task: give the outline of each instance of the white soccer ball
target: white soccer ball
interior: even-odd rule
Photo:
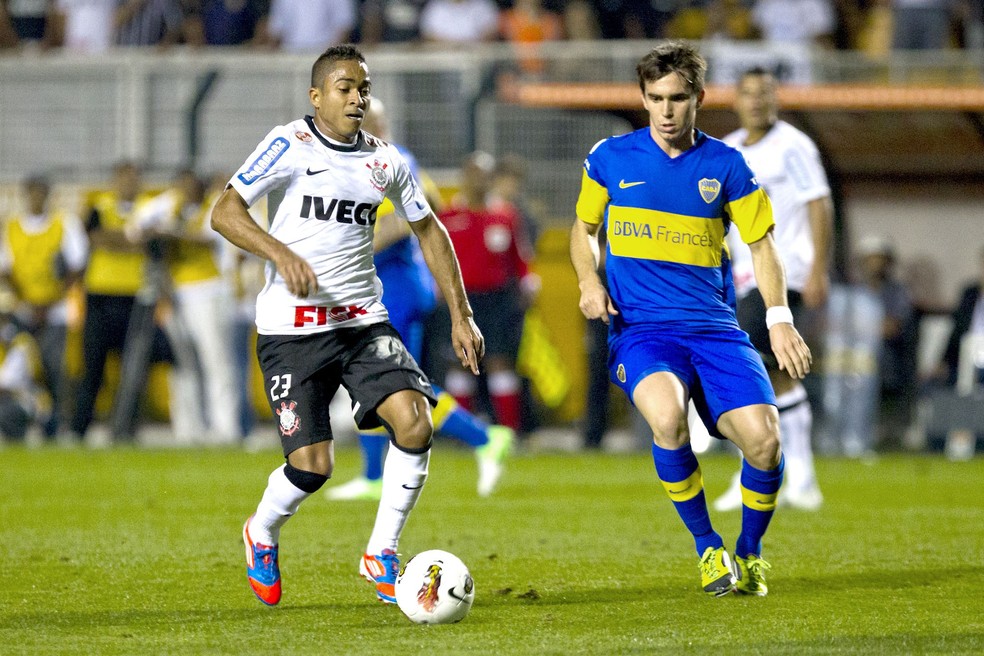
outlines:
[[[414,556],[406,562],[396,580],[395,593],[398,606],[412,622],[424,624],[435,624],[456,623],[464,618],[473,604],[475,591],[474,582],[467,567],[457,556],[442,550],[428,550]]]

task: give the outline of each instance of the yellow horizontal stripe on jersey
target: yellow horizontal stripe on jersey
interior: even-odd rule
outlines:
[[[631,207],[613,206],[609,208],[607,235],[612,253],[617,256],[663,261],[703,267],[718,267],[721,263],[722,246],[724,238],[724,225],[721,219],[689,216]]]
[[[610,199],[607,189],[589,177],[586,170],[582,169],[581,189],[576,206],[576,215],[578,219],[591,224],[599,224],[603,221],[605,209]]]
[[[681,481],[671,483],[661,480],[662,485],[673,502],[683,502],[691,499],[697,496],[703,489],[703,483],[701,469],[698,467],[689,477]]]
[[[391,214],[395,212],[395,206],[389,198],[384,198],[381,204],[378,206],[376,216],[379,217],[385,216]]]
[[[777,493],[765,494],[751,490],[742,486],[741,491],[743,505],[754,510],[762,511],[766,512],[775,510],[777,501]]]
[[[765,236],[774,224],[773,212],[770,200],[762,187],[743,197],[727,203],[726,210],[739,231],[743,241],[749,244],[756,242]]]

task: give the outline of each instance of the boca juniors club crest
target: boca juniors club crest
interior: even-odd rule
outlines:
[[[282,402],[279,409],[276,409],[276,413],[279,417],[279,428],[283,436],[288,437],[292,435],[299,429],[300,423],[300,418],[294,411],[297,405],[296,401]]]
[[[625,368],[623,364],[619,364],[616,373],[618,380],[622,383],[626,383],[626,373]]]
[[[366,167],[370,169],[370,179],[372,186],[379,191],[384,192],[386,187],[387,177],[385,171],[389,165],[385,163],[381,163],[375,159],[371,165],[367,163]]]
[[[721,187],[721,183],[715,179],[702,178],[698,183],[699,192],[705,203],[709,204],[715,200],[719,194]]]

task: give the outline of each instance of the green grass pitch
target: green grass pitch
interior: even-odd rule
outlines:
[[[515,456],[495,496],[483,501],[474,494],[475,466],[471,453],[439,442],[431,462],[431,477],[400,543],[405,556],[430,548],[450,549],[468,564],[476,581],[476,604],[462,624],[443,626],[413,626],[396,608],[380,605],[356,568],[376,511],[374,502],[328,502],[319,494],[308,500],[283,531],[281,549],[285,597],[278,608],[264,608],[252,595],[245,580],[241,525],[258,500],[270,470],[282,461],[278,452],[140,450],[74,451],[6,447],[0,454],[0,654],[495,654],[984,654],[984,459],[955,464],[930,456],[887,456],[870,463],[829,458],[817,462],[827,503],[818,513],[779,511],[766,538],[765,555],[773,564],[768,598],[709,598],[701,593],[693,544],[659,485],[649,455],[545,454]],[[711,497],[724,490],[737,461],[721,454],[702,457],[705,482]],[[358,452],[349,447],[338,450],[336,478],[343,482],[358,471]],[[737,534],[739,515],[711,515],[730,548]]]

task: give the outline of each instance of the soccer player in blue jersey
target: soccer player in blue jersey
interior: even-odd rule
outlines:
[[[756,278],[765,301],[772,349],[782,370],[799,379],[809,371],[812,355],[793,325],[786,299],[784,271],[772,237],[773,222],[770,201],[737,151],[695,129],[696,113],[704,98],[705,61],[691,45],[665,40],[639,61],[636,70],[649,125],[644,129],[598,142],[586,158],[571,239],[571,258],[579,280],[581,312],[589,319],[600,319],[609,324],[609,367],[613,381],[623,389],[653,430],[653,457],[657,475],[695,541],[704,592],[718,597],[733,591],[761,596],[767,593],[761,541],[773,514],[783,471],[775,397],[762,361],[736,320],[734,291],[724,237],[734,225],[751,248]],[[712,435],[733,441],[744,454],[741,479],[744,508],[733,563],[709,518],[700,467],[691,447],[686,412],[691,398]],[[607,289],[597,274],[599,228],[605,223],[607,233]]]
[[[419,362],[423,353],[424,339],[424,323],[437,304],[436,284],[425,262],[418,243],[409,228],[395,214],[391,203],[385,202],[378,209],[374,239],[376,274],[383,286],[383,302],[387,309],[390,322],[400,335],[410,353]],[[506,426],[489,426],[460,406],[448,392],[433,385],[438,401],[432,412],[435,432],[457,439],[474,449],[479,471],[477,493],[485,498],[493,492],[503,472],[504,461],[514,442],[514,431]],[[384,457],[389,445],[389,433],[382,429],[360,431],[358,437],[363,460],[363,474],[343,484],[325,489],[325,497],[334,500],[378,500],[381,496]],[[389,140],[389,129],[383,103],[375,98],[365,117],[363,129],[374,136]],[[393,145],[402,154],[432,207],[439,208],[440,200],[434,184],[424,175],[411,152],[399,144]]]

